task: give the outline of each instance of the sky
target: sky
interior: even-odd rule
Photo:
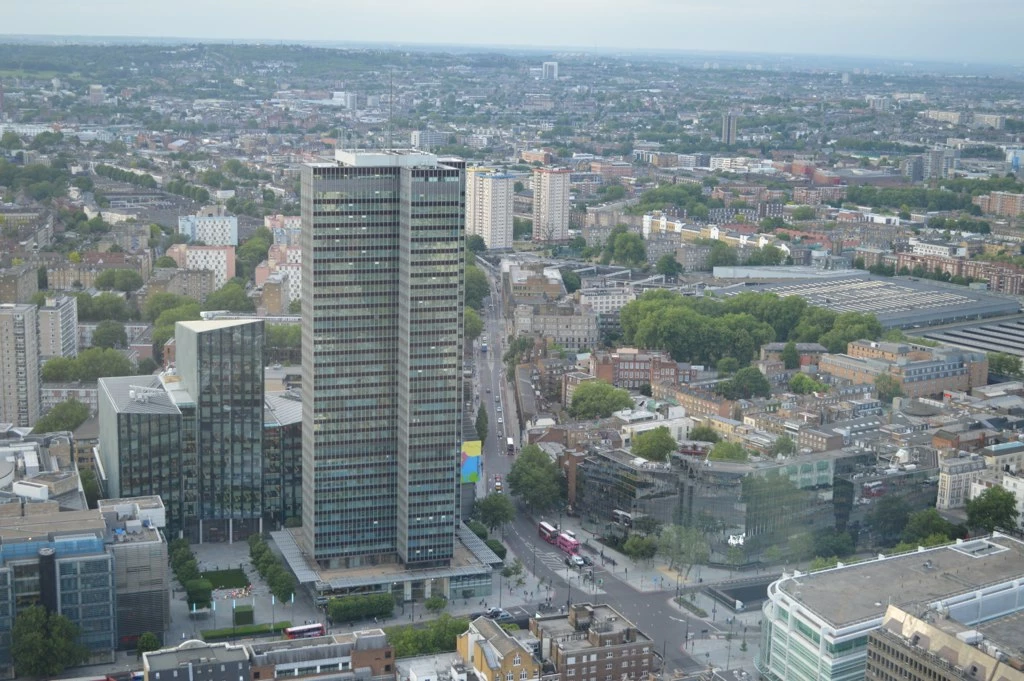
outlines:
[[[875,57],[952,62],[1024,64],[1024,0],[409,0],[77,0],[0,0],[4,34],[169,37],[237,40],[332,41],[612,49],[666,49]],[[16,5],[16,11],[3,11],[4,5]]]

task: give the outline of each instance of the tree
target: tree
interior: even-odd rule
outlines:
[[[136,370],[136,375],[153,375],[159,367],[155,360],[149,357],[145,357],[139,360]]]
[[[719,441],[714,444],[709,454],[709,460],[746,462],[749,459],[748,454],[744,448],[739,444],[725,441]]]
[[[79,628],[65,616],[55,613],[48,613],[45,607],[37,605],[19,610],[11,632],[11,655],[18,675],[38,678],[51,677],[62,673],[65,669],[85,662],[89,658],[88,650],[78,642]]]
[[[634,534],[627,539],[622,548],[622,552],[634,560],[649,560],[656,555],[658,548],[658,539],[654,537],[639,536]]]
[[[487,246],[485,241],[481,235],[475,234],[471,234],[466,237],[466,248],[468,252],[473,254],[482,253],[487,251]]]
[[[570,294],[580,289],[582,283],[579,274],[569,268],[561,268],[560,272],[562,277],[563,284],[565,284],[566,292]]]
[[[23,144],[19,136],[15,132],[8,130],[3,133],[2,137],[0,137],[0,148],[10,151],[21,149]]]
[[[155,634],[151,632],[145,632],[137,639],[137,658],[141,659],[144,653],[152,651],[159,650],[161,646],[159,640]]]
[[[480,336],[483,330],[484,326],[483,320],[477,312],[471,308],[464,309],[464,321],[465,337],[468,342],[471,342]]]
[[[107,269],[100,273],[96,278],[94,284],[96,288],[104,290],[116,290],[128,293],[135,291],[142,287],[143,283],[142,277],[138,273],[131,270],[121,269]]]
[[[77,363],[75,359],[63,357],[54,357],[46,362],[42,367],[42,379],[46,382],[66,382],[76,380]]]
[[[475,427],[478,438],[481,442],[481,448],[486,441],[489,429],[489,417],[485,406],[481,403],[478,409],[477,419],[476,417]]]
[[[761,371],[755,367],[746,367],[736,372],[732,379],[718,385],[719,392],[730,399],[749,399],[754,396],[769,397],[771,393],[771,386],[767,379]]]
[[[482,270],[469,262],[468,261],[465,270],[465,305],[479,311],[483,306],[483,299],[489,295],[490,290],[488,281],[486,276]]]
[[[1006,353],[997,352],[988,354],[989,372],[993,374],[1015,377],[1024,377],[1024,369],[1022,369],[1022,358],[1017,356]]]
[[[515,508],[508,496],[503,494],[489,494],[476,502],[474,515],[487,527],[492,531],[514,520],[515,516]]]
[[[297,315],[301,314],[301,299],[296,299],[289,302],[288,309],[289,314]]]
[[[76,359],[75,380],[86,382],[94,382],[101,377],[126,376],[133,375],[131,361],[121,353],[116,350],[108,348],[90,348],[79,353]]]
[[[95,472],[91,469],[87,468],[82,468],[80,472],[80,479],[87,502],[87,506],[91,509],[96,509],[98,506],[98,502],[101,492]]]
[[[673,278],[683,273],[683,266],[676,258],[674,254],[666,253],[659,258],[655,266],[656,272],[668,278]]]
[[[817,381],[807,374],[803,373],[797,373],[789,380],[788,387],[791,392],[798,394],[808,394],[816,392],[822,392],[827,390],[827,386]]]
[[[935,508],[928,508],[911,514],[902,532],[902,541],[913,546],[922,545],[923,542],[936,535],[941,535],[946,542],[956,538],[965,536],[964,528],[957,526],[943,518]]]
[[[211,293],[202,305],[202,310],[228,310],[238,312],[255,312],[255,305],[252,299],[248,296],[244,287],[236,281],[229,281],[219,289]]]
[[[799,368],[800,364],[800,357],[795,342],[789,341],[785,345],[781,354],[786,370],[793,370]]]
[[[792,217],[794,221],[813,220],[816,216],[815,209],[810,206],[797,206],[792,212]]]
[[[707,269],[711,270],[715,267],[720,266],[732,266],[736,265],[738,261],[738,257],[736,249],[721,241],[715,241],[711,246],[711,250],[707,259]]]
[[[677,525],[667,525],[662,528],[658,538],[658,551],[669,560],[669,569],[680,569],[685,566],[687,574],[694,565],[706,562],[710,555],[710,547],[706,537],[700,530],[694,527],[685,527]]]
[[[424,605],[428,611],[435,615],[439,615],[447,606],[448,602],[445,597],[438,595],[434,595],[424,601]]]
[[[573,418],[583,419],[606,418],[616,411],[633,407],[633,401],[626,390],[616,388],[605,382],[596,380],[583,382],[574,390],[569,412]]]
[[[87,406],[72,398],[55,406],[43,417],[35,423],[33,433],[37,434],[66,431],[72,431],[89,418],[89,410]]]
[[[561,493],[561,472],[555,462],[537,446],[532,444],[523,447],[506,478],[510,493],[518,497],[529,506],[532,512],[536,513],[552,508],[559,500]]]
[[[980,494],[968,501],[966,506],[968,526],[990,532],[997,529],[1008,530],[1016,530],[1019,513],[1016,507],[1016,500],[1014,494],[1001,487],[994,486],[988,488]]]
[[[780,435],[775,441],[772,446],[771,452],[773,456],[788,456],[796,453],[796,449],[797,449],[795,441],[787,435]]]
[[[155,322],[163,312],[186,304],[195,303],[195,301],[187,297],[171,293],[158,292],[147,296],[144,304],[142,308],[143,320],[150,322]]]
[[[124,348],[127,344],[127,336],[124,324],[113,320],[104,320],[98,324],[92,335],[92,347],[107,348]]]
[[[720,438],[717,432],[710,426],[705,424],[704,424],[695,427],[690,431],[689,436],[690,440],[714,443],[718,442]]]
[[[669,454],[678,448],[678,444],[672,437],[668,427],[663,426],[635,434],[631,450],[634,455],[651,461],[664,461]]]
[[[883,374],[876,376],[875,383],[876,393],[879,399],[886,403],[891,404],[894,398],[902,396],[903,394],[898,381],[888,374]]]
[[[154,261],[154,268],[177,268],[178,266],[175,260],[168,256],[161,256]]]
[[[739,361],[734,357],[724,357],[718,361],[716,365],[716,369],[720,376],[728,376],[736,373],[739,369]]]
[[[874,533],[879,544],[888,546],[897,542],[908,522],[910,511],[908,503],[898,496],[891,495],[881,498],[876,504],[874,510],[867,516],[867,523]]]

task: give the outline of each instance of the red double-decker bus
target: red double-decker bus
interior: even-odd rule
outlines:
[[[570,555],[577,555],[580,549],[580,542],[574,537],[567,533],[562,533],[558,535],[555,543],[558,548]]]
[[[322,636],[326,633],[323,623],[314,623],[316,624],[300,625],[284,629],[285,636],[289,639],[308,638]]]
[[[559,532],[557,528],[550,524],[542,521],[538,525],[538,532],[539,536],[549,543],[554,544],[556,542]]]

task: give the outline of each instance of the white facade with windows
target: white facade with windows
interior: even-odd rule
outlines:
[[[200,241],[209,246],[238,246],[238,232],[237,217],[224,215],[208,216],[179,216],[178,229],[179,233],[189,237],[191,241]]]
[[[489,168],[476,167],[467,169],[466,178],[466,233],[480,235],[489,249],[511,249],[513,240],[513,201],[515,177]]]

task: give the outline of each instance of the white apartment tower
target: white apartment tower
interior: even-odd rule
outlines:
[[[533,237],[535,241],[554,242],[567,240],[569,224],[570,170],[566,168],[535,168],[533,179]]]
[[[41,415],[41,377],[39,357],[38,313],[36,305],[24,304],[1,304],[0,309],[0,422],[13,424],[19,427],[29,427],[34,425]]]
[[[466,233],[480,235],[489,249],[511,249],[513,240],[513,198],[515,177],[489,168],[475,167],[467,169],[466,178]]]
[[[46,297],[45,304],[38,309],[39,343],[39,357],[43,361],[56,357],[76,357],[78,348],[78,323],[77,300],[74,296],[64,296]]]
[[[547,62],[543,62],[542,67],[542,80],[558,80],[558,62],[549,61]]]

